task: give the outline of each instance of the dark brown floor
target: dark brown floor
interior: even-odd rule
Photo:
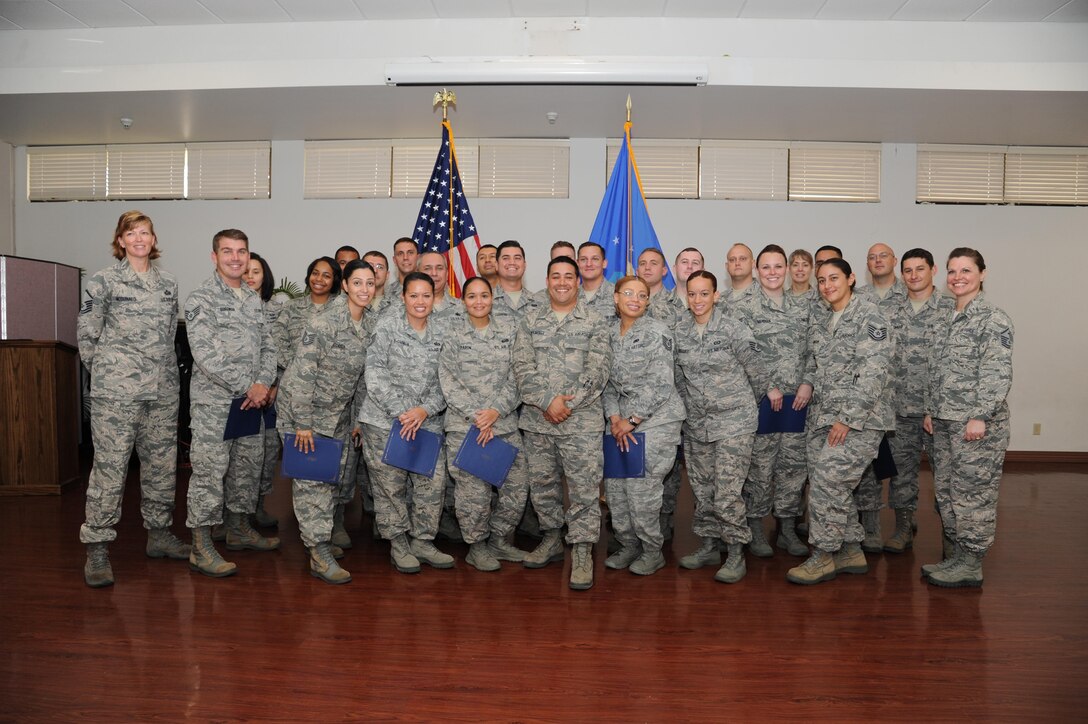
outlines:
[[[510,563],[495,575],[478,573],[463,563],[464,545],[444,545],[459,558],[457,569],[406,576],[391,571],[386,544],[369,540],[357,504],[348,524],[358,544],[342,563],[356,578],[349,586],[332,587],[309,577],[285,485],[279,482],[269,508],[281,517],[284,546],[278,553],[231,553],[241,572],[220,581],[190,573],[185,563],[146,559],[135,486],[130,486],[119,539],[110,549],[117,585],[93,591],[82,583],[82,491],[56,497],[0,498],[0,720],[212,720],[603,721],[946,720],[1083,721],[1088,698],[1088,584],[1086,580],[1088,466],[1009,465],[1003,482],[997,541],[986,564],[983,590],[937,590],[920,580],[917,566],[938,556],[937,520],[928,501],[920,513],[920,539],[912,553],[870,557],[871,572],[811,587],[790,586],[783,574],[797,560],[780,553],[770,560],[748,559],[748,578],[733,587],[713,582],[713,570],[679,571],[674,561],[696,545],[689,530],[691,497],[682,496],[681,532],[668,555],[670,566],[648,579],[603,569],[603,541],[598,550],[596,587],[575,593],[566,586],[567,566],[531,571]],[[931,480],[926,473],[922,498],[932,501]]]

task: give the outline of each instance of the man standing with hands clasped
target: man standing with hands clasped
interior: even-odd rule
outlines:
[[[276,355],[271,331],[259,296],[241,281],[249,260],[248,237],[238,229],[226,229],[214,235],[211,255],[216,272],[190,295],[185,304],[187,333],[194,360],[191,388],[192,470],[187,499],[187,525],[194,533],[189,567],[212,578],[234,575],[237,566],[222,559],[211,540],[211,527],[221,523],[224,505],[227,511],[227,549],[273,550],[279,546],[279,538],[261,536],[251,526],[249,516],[256,510],[264,438],[259,435],[223,440],[232,399],[243,398],[241,409],[265,407],[276,372]],[[225,473],[233,457],[239,474],[224,482]]]
[[[578,267],[574,259],[562,255],[549,262],[547,274],[548,305],[527,312],[517,334],[512,362],[524,405],[520,418],[530,475],[530,492],[544,535],[541,544],[525,558],[524,565],[534,569],[563,558],[562,525],[568,525],[567,541],[573,545],[570,587],[579,591],[593,586],[592,548],[599,538],[601,519],[599,492],[603,473],[602,436],[605,428],[602,395],[611,365],[608,332],[603,319],[578,299]],[[564,520],[562,476],[566,475],[570,504]]]

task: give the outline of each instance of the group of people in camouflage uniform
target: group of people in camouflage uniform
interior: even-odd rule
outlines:
[[[337,481],[292,480],[292,501],[313,576],[333,584],[352,580],[338,562],[352,544],[343,515],[358,490],[397,571],[453,567],[455,559],[434,545],[440,531],[470,544],[466,562],[480,571],[499,571],[503,560],[538,569],[571,554],[570,587],[581,591],[594,585],[593,550],[602,528],[602,483],[614,539],[605,567],[649,576],[663,567],[683,468],[696,501],[692,524],[700,546],[678,562],[687,570],[719,565],[714,579],[733,584],[746,575],[745,551],[758,558],[774,555],[763,522],[774,514],[778,548],[806,560],[786,573],[790,582],[810,585],[868,569],[865,552],[903,552],[913,545],[921,452],[929,453],[944,541],[944,560],[921,568],[928,583],[950,587],[982,585],[981,560],[993,542],[999,481],[1009,434],[1007,395],[1011,382],[1012,323],[981,294],[986,265],[978,251],[960,247],[949,254],[947,296],[934,287],[935,262],[928,250],[911,249],[900,262],[886,244],[873,245],[866,261],[873,283],[855,292],[854,272],[836,247],[790,253],[770,244],[756,256],[742,243],[729,248],[723,290],[695,248],[683,249],[674,262],[676,290],[664,288],[670,266],[657,248],[641,252],[632,274],[609,283],[605,250],[595,242],[554,244],[541,293],[524,289],[525,253],[517,240],[482,247],[459,300],[448,293],[446,258],[403,238],[394,243],[395,285],[385,253],[344,248],[309,265],[306,296],[280,304],[272,300],[272,272],[236,228],[217,232],[211,244],[215,273],[188,297],[183,309],[194,364],[191,387],[192,448],[186,524],[193,532],[190,546],[172,534],[179,382],[173,342],[179,307],[176,282],[150,262],[159,254],[152,220],[135,210],[120,217],[112,244],[117,263],[90,278],[80,311],[78,344],[91,378],[92,435],[96,451],[80,538],[88,546],[84,578],[92,588],[113,584],[107,544],[115,538],[129,457],[134,447],[141,461],[142,508],[149,556],[188,559],[191,569],[216,578],[237,572],[214,545],[224,539],[228,550],[275,550],[281,541],[254,528],[278,524],[264,509],[281,443],[308,454],[322,438],[344,442]],[[497,489],[452,462],[468,434],[484,446],[497,437],[520,450],[503,484]],[[445,436],[433,476],[407,471],[382,461],[391,434],[412,440],[422,429]],[[641,477],[604,479],[602,444],[628,450],[641,443],[645,462]],[[878,524],[884,490],[872,464],[885,441],[898,471],[888,483],[896,530],[884,541]],[[262,434],[224,440],[231,404],[265,410]],[[806,414],[803,431],[759,431],[759,405],[774,413]],[[515,545],[515,530],[535,519],[541,540],[530,552]]]

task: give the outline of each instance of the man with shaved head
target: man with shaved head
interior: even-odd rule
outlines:
[[[873,301],[890,322],[896,312],[907,300],[907,288],[896,276],[897,257],[891,247],[883,243],[876,243],[869,248],[866,261],[872,281],[871,285],[857,289],[855,295]],[[856,504],[865,533],[862,549],[866,552],[877,553],[882,552],[884,546],[880,529],[879,514],[882,506],[883,490],[882,482],[876,479],[872,464],[866,470],[854,494]]]
[[[754,264],[754,256],[752,251],[746,244],[736,243],[731,246],[727,253],[726,262],[726,271],[731,283],[730,287],[721,294],[718,304],[725,307],[744,300],[754,294],[756,287],[753,274]]]

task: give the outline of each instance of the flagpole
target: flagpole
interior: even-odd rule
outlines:
[[[632,154],[630,133],[631,125],[631,115],[632,101],[629,93],[626,103],[626,121],[624,126],[627,162],[626,177],[627,183],[626,238],[627,274],[634,274],[633,251],[634,241],[632,233],[633,229],[632,216],[632,205],[633,201],[631,193],[632,161]]]
[[[454,280],[455,276],[452,265],[452,254],[455,243],[454,204],[454,146],[452,129],[448,121],[448,106],[452,105],[456,106],[456,94],[444,87],[440,92],[435,93],[432,108],[440,103],[442,107],[442,125],[448,135],[450,145],[448,153],[448,171],[450,179],[448,190],[447,202],[449,213],[449,231],[448,250],[446,257],[447,265],[447,290],[450,295],[454,294]]]

